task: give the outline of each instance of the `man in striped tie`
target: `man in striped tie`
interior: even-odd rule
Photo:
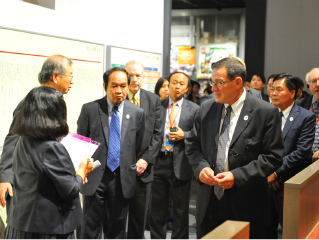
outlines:
[[[195,117],[194,127],[185,141],[186,147],[186,154],[189,159],[198,182],[197,187],[196,219],[197,237],[201,238],[227,220],[246,221],[250,222],[250,238],[264,238],[264,230],[269,214],[267,210],[268,198],[268,186],[267,177],[281,166],[284,149],[283,140],[279,120],[278,109],[263,100],[253,97],[247,93],[244,87],[244,82],[246,78],[246,70],[243,64],[238,59],[227,57],[212,64],[212,90],[215,94],[215,99],[206,101],[201,105],[198,116]]]
[[[297,104],[311,111],[315,114],[316,118],[316,120],[318,120],[319,114],[319,68],[314,68],[307,74],[306,79],[308,87],[309,85],[309,89],[312,94],[308,97],[301,103],[300,101],[296,101]],[[315,138],[312,148],[313,155],[312,157],[312,161],[315,161],[319,159],[319,130],[318,121],[316,121],[316,125]]]

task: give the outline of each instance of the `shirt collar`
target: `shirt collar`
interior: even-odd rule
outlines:
[[[246,98],[246,92],[245,88],[243,88],[244,90],[242,94],[238,100],[234,103],[231,105],[232,109],[232,112],[236,115],[241,113],[239,111],[244,103],[244,101]],[[225,110],[230,105],[228,104],[224,104]]]
[[[106,95],[108,106],[108,112],[111,113],[112,113],[113,108],[114,104],[109,100],[107,96]],[[124,106],[124,102],[125,100],[121,102],[118,106],[118,108],[119,110],[123,108]]]
[[[315,98],[316,97],[313,97],[312,102],[312,104],[313,108],[318,107],[319,107],[319,105],[317,107],[316,104],[318,104],[319,104],[319,103]],[[316,103],[317,101],[318,103]]]
[[[283,115],[284,118],[287,119],[289,115],[294,104],[294,103],[293,101],[292,105],[291,105],[284,110],[282,111]],[[281,112],[281,109],[277,108],[279,109],[279,112]]]
[[[177,106],[181,107],[180,106],[182,105],[183,101],[183,97],[177,101],[175,102],[177,102]],[[169,103],[170,107],[172,107],[172,103],[175,101],[169,96]]]
[[[59,91],[55,89],[55,90],[60,97],[63,98],[64,98],[63,94]]]
[[[128,91],[128,97],[131,102],[134,95],[131,91]],[[135,94],[138,99],[140,99],[140,88],[136,94]]]

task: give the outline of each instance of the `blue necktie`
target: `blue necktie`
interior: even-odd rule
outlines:
[[[224,119],[219,139],[217,153],[217,158],[215,171],[215,175],[216,175],[225,171],[224,167],[226,155],[226,147],[229,135],[228,136],[229,130],[230,120],[231,110],[232,110],[231,106],[227,106],[227,112]],[[224,193],[224,189],[218,185],[214,185],[214,193],[218,199],[219,200],[221,199]]]
[[[113,173],[120,165],[120,120],[118,112],[118,108],[117,106],[113,106],[113,117],[112,115],[109,131],[109,142],[108,151],[107,162],[107,166]]]
[[[315,138],[312,148],[312,153],[314,153],[319,150],[319,128],[318,124],[316,124],[315,129]],[[319,102],[315,102],[314,104],[313,102],[313,111],[316,117],[316,119],[318,119],[319,113]]]

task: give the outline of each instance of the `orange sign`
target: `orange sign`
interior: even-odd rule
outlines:
[[[187,47],[180,46],[179,48],[178,57],[178,64],[182,64],[193,65],[195,64],[195,48]]]

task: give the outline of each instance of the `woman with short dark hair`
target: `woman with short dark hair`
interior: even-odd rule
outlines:
[[[155,91],[153,92],[161,98],[159,99],[163,99],[168,98],[169,94],[169,90],[168,89],[169,83],[168,78],[164,77],[160,77],[162,78],[159,78],[155,86]]]
[[[73,164],[67,151],[58,139],[68,134],[68,126],[66,120],[66,106],[61,93],[54,89],[49,87],[40,87],[31,90],[25,99],[13,127],[12,133],[20,135],[13,154],[13,170],[14,174],[13,185],[13,195],[8,214],[5,238],[68,238],[66,239],[74,238],[74,230],[81,225],[82,219],[82,212],[79,197],[80,187],[87,181],[86,178],[93,168],[92,162],[89,162],[90,158],[83,159],[76,173]]]
[[[188,95],[187,100],[188,100],[197,104],[198,105],[202,104],[201,103],[201,100],[204,98],[199,95],[200,87],[201,87],[199,83],[199,82],[192,80],[191,79],[192,90],[190,94]]]

